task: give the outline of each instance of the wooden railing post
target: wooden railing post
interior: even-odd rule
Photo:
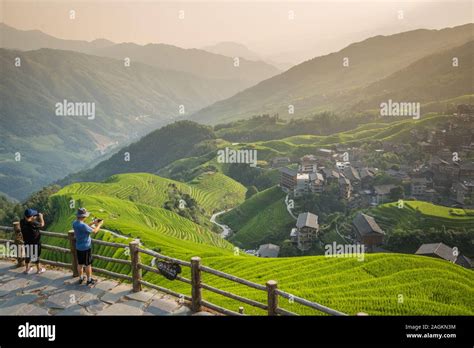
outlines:
[[[73,230],[69,230],[71,231],[68,231],[68,235],[69,245],[71,253],[72,269],[73,277],[77,277],[79,276],[78,267],[78,262],[76,248],[76,240],[75,235]]]
[[[201,311],[202,294],[201,285],[201,270],[200,266],[201,262],[201,257],[191,257],[191,284],[192,288],[191,290],[192,304],[191,308],[193,312],[197,312]]]
[[[140,266],[139,268],[140,261],[140,257],[138,247],[139,249],[139,242],[138,240],[134,240],[129,243],[130,255],[131,261],[131,265],[133,284],[133,292],[139,292],[143,289],[140,282],[142,278],[142,272]]]
[[[273,280],[269,280],[266,284],[267,289],[268,315],[271,316],[276,316],[277,314],[278,302],[278,295],[276,291],[277,289],[277,282]]]
[[[24,243],[19,222],[13,222],[14,239],[14,243],[17,247],[17,267],[21,267],[24,266],[25,257],[24,259],[25,252],[24,247]]]

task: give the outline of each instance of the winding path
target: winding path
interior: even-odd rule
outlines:
[[[212,215],[210,219],[210,222],[216,225],[222,229],[222,231],[220,235],[224,239],[228,237],[232,234],[232,230],[226,225],[219,224],[216,220],[217,216],[221,215],[231,210],[232,208],[226,210],[218,212]]]

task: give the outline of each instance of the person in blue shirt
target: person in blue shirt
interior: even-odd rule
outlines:
[[[92,278],[92,266],[91,233],[97,233],[100,229],[103,223],[103,220],[98,220],[88,224],[83,221],[91,214],[84,208],[79,208],[76,215],[76,219],[72,225],[74,231],[76,242],[76,250],[78,262],[79,284],[80,284],[85,280],[84,275],[84,269],[87,276],[87,285],[92,285],[97,281]]]

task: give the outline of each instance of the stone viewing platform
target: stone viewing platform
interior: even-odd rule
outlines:
[[[0,260],[0,315],[27,315],[50,316],[73,315],[71,316],[103,315],[107,316],[122,315],[132,316],[149,315],[167,316],[214,315],[209,312],[202,311],[193,314],[188,306],[179,302],[176,298],[154,290],[148,291],[133,292],[131,284],[122,283],[112,280],[94,276],[97,281],[96,285],[90,286],[83,284],[79,285],[77,277],[73,278],[69,272],[61,270],[48,268],[45,273],[40,274],[32,273],[27,275],[23,273],[24,267],[18,268],[15,263],[7,260]]]

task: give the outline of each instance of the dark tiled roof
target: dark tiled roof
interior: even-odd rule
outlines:
[[[319,180],[320,181],[324,181],[324,178],[322,174],[320,173],[310,173],[309,176],[310,180],[313,181]]]
[[[280,172],[286,174],[286,175],[295,176],[297,175],[297,172],[288,168],[284,167],[279,169]]]
[[[374,173],[367,168],[362,168],[360,171],[360,177],[363,179],[367,177],[374,177]]]
[[[368,215],[359,212],[355,218],[354,217],[353,224],[361,236],[369,234],[374,233],[384,234],[383,230],[380,227],[377,223],[376,223],[374,218]]]
[[[318,216],[314,214],[307,212],[299,214],[296,224],[297,228],[308,227],[315,228],[315,229],[319,228],[318,221]]]
[[[323,171],[323,172],[327,178],[336,178],[338,179],[340,175],[339,174],[338,172],[332,169],[326,168],[325,168],[321,170]]]
[[[459,255],[456,260],[455,263],[464,267],[468,268],[472,268],[473,266],[472,261],[467,257],[463,255]]]
[[[351,181],[348,179],[342,176],[340,176],[338,180],[339,184],[342,185],[351,185]]]
[[[453,255],[453,249],[443,243],[431,243],[427,244],[422,244],[419,248],[415,253],[415,254],[420,255],[436,255],[446,260],[453,262],[456,260],[456,256]]]
[[[263,244],[265,245],[260,245],[260,246],[257,253],[262,257],[277,257],[279,253],[280,249],[280,247],[276,245],[272,244]]]
[[[357,170],[351,166],[344,168],[344,175],[351,180],[354,180],[359,181],[360,179],[360,178],[359,174]]]
[[[374,190],[377,195],[385,195],[389,194],[391,189],[395,188],[396,186],[392,184],[387,184],[385,185],[378,185],[374,186]]]

